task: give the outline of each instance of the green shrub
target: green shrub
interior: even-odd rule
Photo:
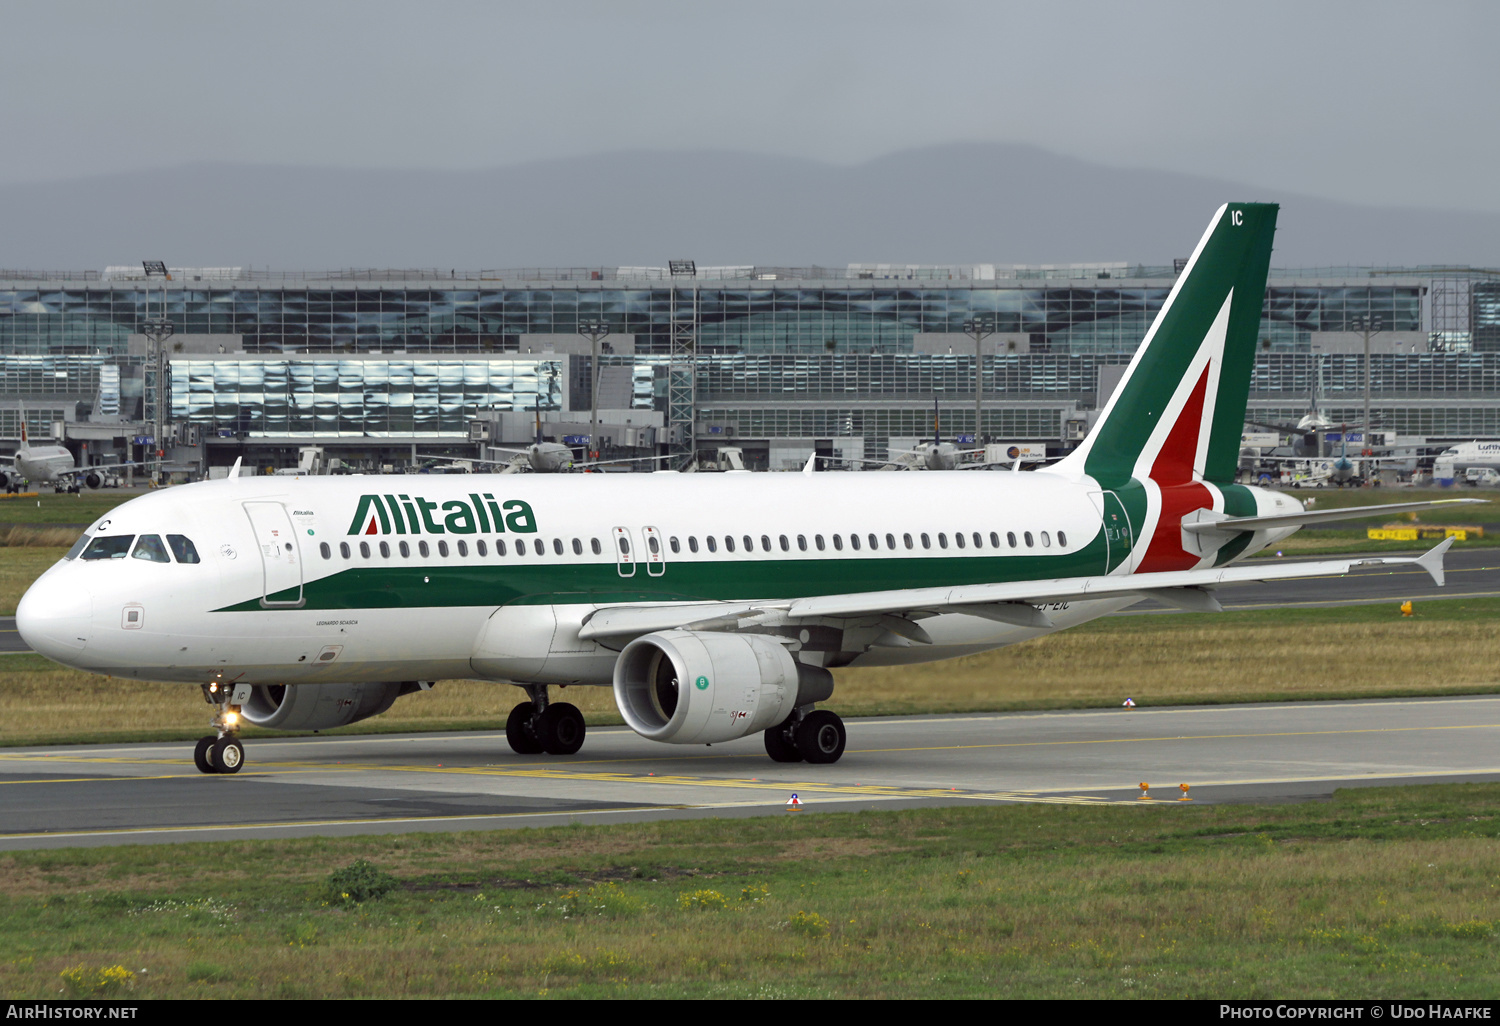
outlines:
[[[397,886],[398,882],[394,877],[380,870],[368,861],[360,859],[330,874],[326,883],[330,902],[356,904],[379,898]]]

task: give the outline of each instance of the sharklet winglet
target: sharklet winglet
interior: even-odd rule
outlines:
[[[1454,537],[1449,537],[1415,560],[1415,564],[1427,572],[1437,586],[1441,587],[1445,585],[1444,562],[1444,557],[1455,541]]]

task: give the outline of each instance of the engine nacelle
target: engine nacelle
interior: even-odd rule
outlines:
[[[416,682],[376,682],[284,685],[255,685],[250,700],[241,706],[241,714],[248,722],[261,727],[284,730],[323,730],[346,725],[380,714],[389,709],[399,696],[421,688]]]
[[[650,740],[683,744],[708,744],[735,739],[772,727],[786,719],[799,706],[829,698],[833,689],[832,675],[825,669],[799,664],[781,643],[766,635],[671,630],[644,635],[625,646],[615,664],[613,687],[618,708],[630,728]]]
[[[104,479],[100,473],[92,471],[83,476],[83,483],[91,489],[100,489],[103,485]]]

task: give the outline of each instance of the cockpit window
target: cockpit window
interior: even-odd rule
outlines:
[[[70,560],[76,558],[84,549],[91,540],[91,535],[83,534],[72,546],[63,558]]]
[[[177,534],[168,534],[167,540],[178,563],[199,563],[200,559],[197,551],[192,541],[185,536]]]
[[[159,535],[141,535],[132,553],[132,558],[164,563],[172,562]]]
[[[124,558],[127,554],[134,539],[133,535],[96,537],[86,546],[81,554],[80,558],[84,560],[95,560]]]

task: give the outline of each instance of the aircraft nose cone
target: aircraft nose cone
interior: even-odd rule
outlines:
[[[17,608],[16,623],[21,637],[34,651],[65,664],[81,654],[87,643],[92,611],[92,596],[89,590],[65,573],[49,572],[36,581],[23,596]]]

